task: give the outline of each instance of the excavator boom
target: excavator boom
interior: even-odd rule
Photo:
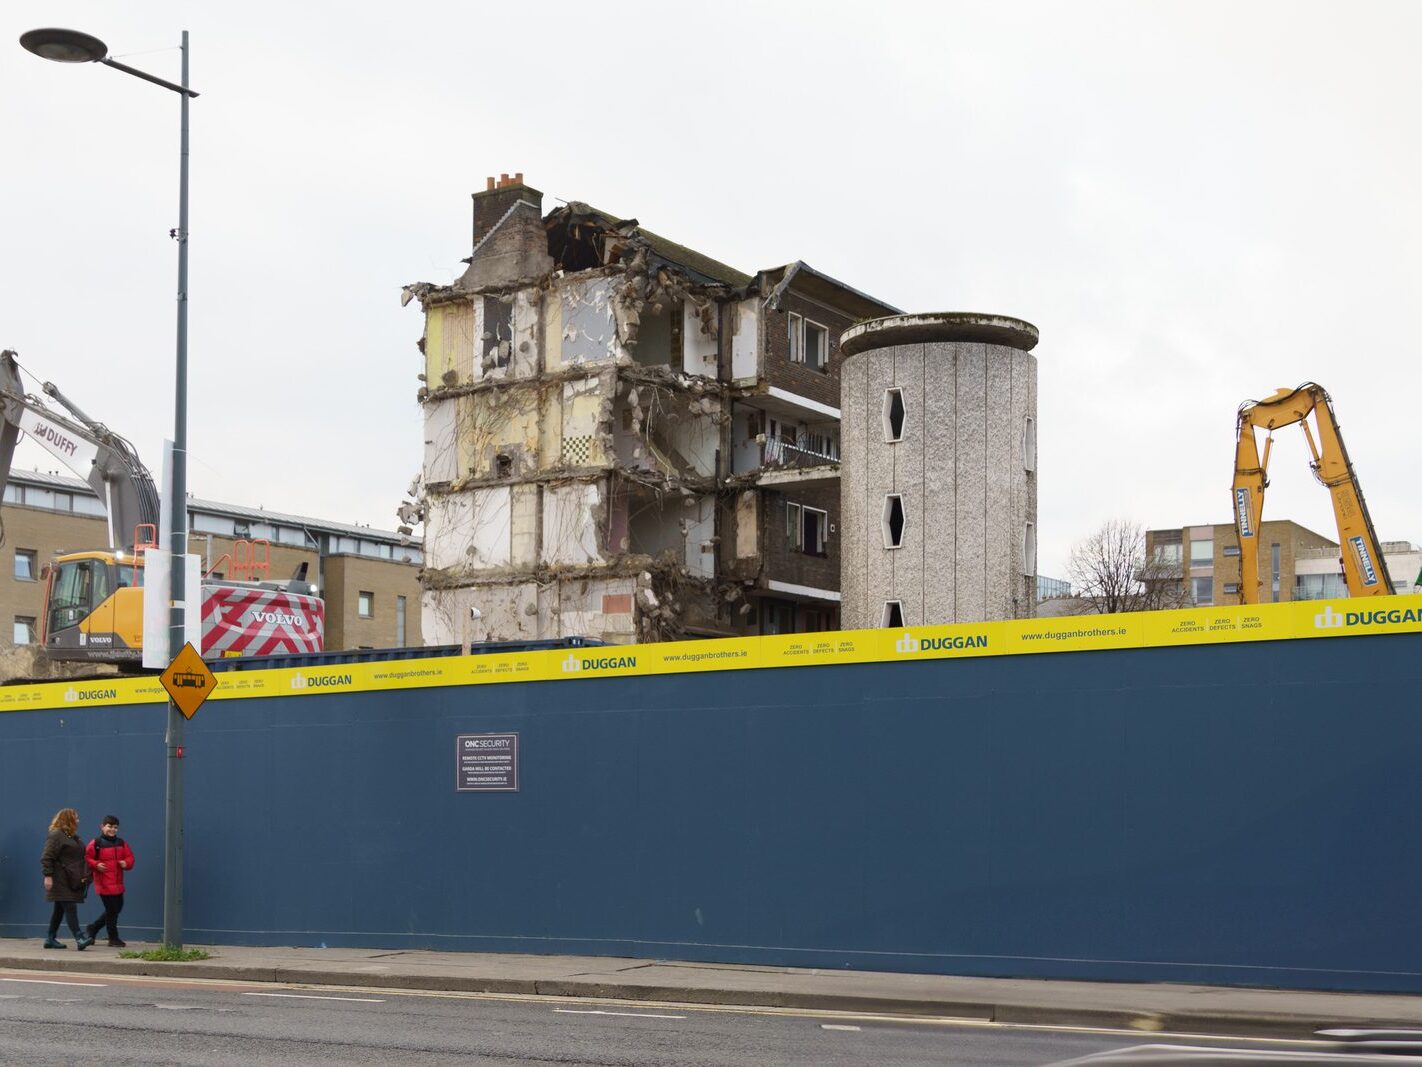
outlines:
[[[24,390],[15,351],[0,351],[0,494],[7,483],[17,442],[22,431],[91,486],[106,508],[110,549],[132,549],[135,528],[144,523],[155,527],[159,520],[159,497],[151,476],[129,443],[102,424],[92,420],[47,382],[43,391],[68,409],[73,418],[61,415]]]
[[[1301,424],[1312,456],[1310,465],[1317,479],[1329,490],[1337,526],[1345,580],[1350,596],[1389,595],[1392,591],[1391,580],[1363,495],[1343,442],[1329,394],[1316,383],[1306,383],[1293,390],[1281,389],[1264,401],[1246,402],[1238,410],[1236,453],[1232,506],[1240,547],[1240,599],[1245,604],[1258,603],[1262,596],[1258,562],[1259,532],[1267,480],[1269,441],[1261,459],[1254,430],[1261,427],[1269,431],[1295,424]],[[1316,436],[1307,420],[1314,415]]]

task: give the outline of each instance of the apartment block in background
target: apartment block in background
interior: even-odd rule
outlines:
[[[856,321],[896,310],[799,262],[749,275],[586,204],[572,202],[543,215],[542,193],[507,175],[473,197],[473,250],[463,276],[452,285],[412,284],[403,293],[424,310],[422,387],[425,453],[420,489],[402,515],[424,523],[423,630],[432,643],[587,635],[613,642],[835,629],[839,621],[839,334]]]
[[[396,534],[345,524],[198,499],[189,499],[190,551],[205,558],[204,570],[233,578],[232,557],[238,542],[268,541],[266,578],[290,578],[303,563],[326,602],[326,647],[332,649],[412,646],[423,644],[419,614],[421,546]],[[42,627],[43,593],[41,569],[57,554],[107,546],[108,538],[103,506],[86,483],[76,478],[12,470],[0,510],[4,536],[0,546],[0,603],[3,607],[0,649],[36,642]]]
[[[1239,541],[1233,524],[1217,524],[1146,531],[1147,556],[1158,565],[1179,568],[1178,579],[1189,603],[1200,605],[1240,603]],[[1261,603],[1283,602],[1301,598],[1296,594],[1297,564],[1311,552],[1338,552],[1337,543],[1290,520],[1264,520],[1259,535],[1259,577],[1261,581]]]

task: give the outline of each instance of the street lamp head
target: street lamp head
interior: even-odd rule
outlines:
[[[99,62],[108,56],[107,46],[97,38],[78,31],[59,28],[43,28],[29,31],[21,35],[19,40],[22,47],[36,55],[48,60],[65,63]]]

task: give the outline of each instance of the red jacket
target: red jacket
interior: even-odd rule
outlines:
[[[124,890],[124,871],[133,869],[134,854],[122,838],[113,838],[113,844],[103,837],[90,841],[85,851],[86,862],[93,875],[95,891],[101,895],[123,894]],[[108,868],[100,872],[97,865],[102,861]]]

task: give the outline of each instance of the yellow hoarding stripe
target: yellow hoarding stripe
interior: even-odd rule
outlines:
[[[1168,611],[1023,620],[630,645],[597,646],[424,659],[342,664],[316,668],[277,668],[219,673],[213,701],[417,688],[707,672],[750,669],[1033,654],[1422,632],[1422,597],[1396,596],[1354,601],[1309,601],[1262,605],[1207,607]],[[0,711],[67,709],[162,702],[166,697],[156,678],[144,677],[0,687]]]

